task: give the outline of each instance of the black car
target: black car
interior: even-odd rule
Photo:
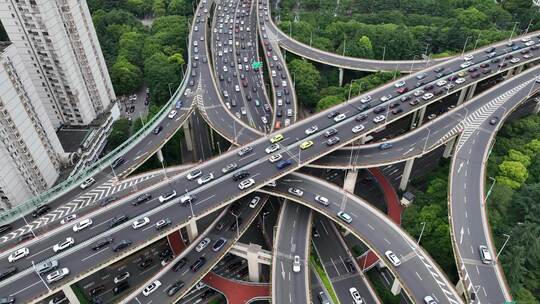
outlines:
[[[403,112],[403,109],[401,108],[397,108],[392,110],[392,114],[396,115]]]
[[[10,267],[0,272],[0,281],[1,281],[9,277],[17,272],[17,267]]]
[[[95,250],[99,250],[104,247],[105,247],[113,242],[113,238],[111,237],[105,237],[103,238],[102,238],[93,244],[92,249]]]
[[[361,121],[365,120],[367,118],[367,114],[360,114],[356,116],[355,119],[355,120],[360,122]]]
[[[114,196],[108,196],[110,197],[106,197],[100,200],[99,203],[100,206],[103,207],[107,206],[108,204],[118,199],[118,197]]]
[[[327,140],[326,143],[329,146],[331,146],[339,142],[340,140],[340,138],[336,136],[334,137],[333,137]]]
[[[12,228],[13,227],[9,224],[5,224],[5,225],[0,226],[0,234],[2,234],[6,232],[11,230]]]
[[[206,262],[206,258],[204,257],[199,257],[190,267],[191,271],[193,272],[197,272]]]
[[[89,292],[89,296],[92,297],[102,293],[105,289],[105,286],[103,285],[98,285],[98,286],[94,288]]]
[[[349,272],[352,273],[356,273],[356,268],[353,262],[348,258],[346,258],[345,261],[345,263],[347,267]]]
[[[121,224],[122,223],[126,222],[129,218],[127,215],[123,214],[121,215],[119,215],[112,218],[110,222],[110,228],[115,227]]]
[[[120,166],[124,163],[125,163],[125,159],[121,157],[117,158],[112,164],[112,167],[115,168],[119,167]]]
[[[326,116],[330,119],[332,119],[336,116],[340,114],[340,113],[336,111],[333,111]]]
[[[153,131],[153,133],[157,135],[158,134],[163,130],[163,127],[161,126],[157,126]]]
[[[412,98],[409,96],[404,96],[400,98],[401,103],[402,102],[406,102]]]
[[[145,193],[138,196],[137,197],[132,203],[133,206],[139,205],[140,204],[151,199],[152,197],[153,196],[149,193]]]
[[[140,262],[139,265],[139,266],[141,269],[145,269],[149,267],[153,264],[153,259],[150,257],[143,257]]]
[[[172,286],[167,289],[167,292],[168,296],[172,296],[177,292],[184,286],[184,282],[180,281],[177,282],[172,285]]]
[[[122,240],[122,241],[118,243],[118,244],[114,246],[113,251],[117,252],[122,250],[128,247],[132,244],[132,241],[128,240]]]
[[[386,107],[384,106],[380,107],[374,109],[374,113],[379,114],[386,111]]]
[[[170,248],[166,248],[160,252],[160,257],[164,258],[172,256],[173,254],[172,250]]]
[[[329,137],[334,135],[338,133],[338,130],[333,128],[328,130],[324,133],[324,136],[328,138]]]
[[[47,205],[41,205],[43,206],[39,206],[32,214],[32,217],[38,217],[48,212],[51,208]]]
[[[30,239],[34,238],[34,234],[32,232],[28,232],[24,234],[23,234],[18,237],[18,241],[19,243]]]
[[[239,181],[244,179],[248,177],[251,174],[247,171],[243,170],[243,171],[238,172],[234,174],[233,175],[232,179],[234,180],[232,181]]]
[[[69,303],[68,299],[64,296],[66,295],[58,295],[60,296],[56,296],[50,300],[49,304],[56,304],[65,303]]]
[[[113,293],[116,295],[128,289],[129,289],[130,286],[128,282],[127,281],[123,281],[117,285],[113,288]]]
[[[176,263],[174,264],[172,268],[174,272],[178,272],[180,270],[186,265],[188,260],[185,257],[181,259]]]

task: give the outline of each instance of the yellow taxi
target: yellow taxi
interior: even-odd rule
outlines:
[[[276,135],[270,139],[271,143],[273,143],[273,144],[278,142],[284,139],[284,136],[282,134],[278,134]]]
[[[314,143],[313,141],[309,140],[304,142],[300,145],[301,150],[302,149],[303,150],[307,149],[313,145]]]

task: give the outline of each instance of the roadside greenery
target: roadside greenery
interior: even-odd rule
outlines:
[[[0,41],[9,41],[9,39],[4,27],[3,26],[3,25],[0,21]]]
[[[487,207],[493,236],[499,251],[509,235],[510,239],[503,250],[500,257],[507,281],[510,286],[514,296],[519,303],[540,303],[540,238],[540,219],[538,215],[540,211],[540,150],[540,115],[531,115],[507,124],[499,132],[488,163],[488,176],[486,180],[486,192],[493,182],[491,178],[497,180],[488,196]]]
[[[466,40],[468,49],[509,38],[515,24],[517,33],[529,28],[530,31],[540,28],[540,13],[529,0],[510,0],[500,1],[502,5],[492,0],[467,0],[463,1],[447,0],[342,0],[336,8],[336,1],[296,0],[280,0],[279,9],[272,13],[281,17],[279,27],[285,32],[302,42],[323,50],[356,57],[383,59],[419,59],[423,53],[432,54],[447,55],[461,52]]]
[[[333,303],[340,303],[338,299],[332,284],[325,270],[322,265],[316,252],[312,246],[312,248],[311,253],[309,258],[310,262],[310,263],[314,268],[317,273],[330,297],[331,298]]]
[[[367,271],[367,276],[370,282],[383,304],[398,304],[402,301],[399,295],[396,296],[392,294],[388,287],[384,286],[381,275],[376,275],[375,270]]]

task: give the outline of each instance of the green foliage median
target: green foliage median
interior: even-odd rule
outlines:
[[[310,264],[314,267],[326,290],[329,294],[331,298],[333,303],[340,303],[334,290],[331,282],[324,268],[323,267],[315,250],[311,250],[311,254],[309,258],[310,260]]]

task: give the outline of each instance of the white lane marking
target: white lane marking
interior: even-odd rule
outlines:
[[[101,250],[98,251],[80,260],[83,261],[84,261],[93,257],[108,249],[110,247],[108,246],[107,246]]]
[[[18,291],[10,295],[10,296],[14,296],[34,286],[40,283],[42,283],[41,279],[40,281],[38,281]]]

